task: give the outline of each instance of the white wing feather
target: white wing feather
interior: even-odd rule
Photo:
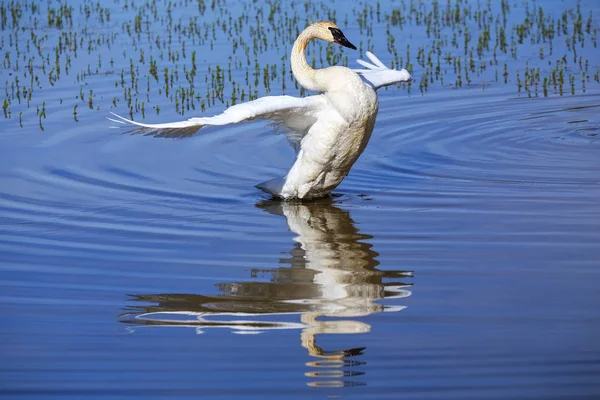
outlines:
[[[108,118],[113,122],[134,128],[126,132],[133,134],[140,134],[158,137],[186,137],[196,134],[203,126],[215,126],[240,123],[260,119],[272,120],[275,126],[286,128],[285,132],[292,145],[297,148],[301,139],[316,121],[320,113],[328,108],[328,100],[322,95],[317,95],[300,98],[285,96],[268,96],[244,103],[232,106],[221,114],[211,117],[191,118],[185,121],[154,124],[148,124],[133,121],[112,113],[115,118]]]
[[[359,74],[365,83],[371,86],[375,90],[382,87],[397,83],[410,81],[412,78],[410,74],[406,69],[394,70],[387,67],[371,52],[367,51],[366,56],[372,63],[367,62],[360,59],[356,62],[367,69],[356,69],[352,70]]]
[[[195,135],[203,126],[214,126],[241,123],[259,119],[271,120],[276,130],[282,128],[288,139],[297,152],[299,149],[301,140],[316,121],[322,113],[332,110],[325,95],[317,95],[300,98],[283,95],[281,96],[268,96],[230,107],[221,114],[211,117],[191,118],[185,121],[151,124],[136,122],[112,113],[115,118],[107,118],[120,125],[132,128],[126,133],[147,135],[157,137],[181,138]],[[366,56],[372,63],[361,60],[356,61],[367,69],[355,70],[361,77],[365,83],[371,86],[376,90],[381,87],[411,80],[411,76],[405,69],[397,70],[389,69],[372,53],[367,51]]]

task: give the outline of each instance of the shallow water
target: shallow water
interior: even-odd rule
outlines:
[[[272,135],[264,121],[209,130],[189,140],[169,140],[119,135],[105,118],[109,110],[128,114],[124,99],[111,109],[110,99],[124,90],[114,87],[115,74],[99,75],[85,86],[105,94],[101,109],[82,113],[75,123],[68,97],[80,87],[67,78],[60,88],[46,86],[35,93],[49,107],[42,131],[36,119],[20,128],[18,118],[5,119],[0,137],[0,312],[4,323],[0,336],[0,392],[6,398],[366,398],[591,398],[600,395],[600,316],[597,283],[600,271],[600,86],[591,78],[584,89],[535,96],[502,81],[461,86],[437,82],[421,93],[416,84],[379,91],[380,110],[372,141],[333,198],[304,203],[271,201],[252,185],[284,173],[294,154],[282,135]],[[148,121],[174,120],[201,113],[193,109],[180,116],[167,98],[157,99],[161,113],[147,116]],[[360,37],[356,7],[348,12],[347,37]],[[600,59],[587,42],[590,71],[599,68]],[[129,39],[119,34],[111,51],[119,55]],[[226,59],[229,47],[217,40],[215,56]],[[415,27],[413,49],[427,41]],[[133,18],[135,12],[113,13],[113,20]],[[508,17],[521,18],[524,12],[516,3]],[[584,17],[595,7],[594,2],[581,2]],[[539,48],[525,44],[518,52],[537,54]],[[383,28],[377,27],[368,36],[376,44]],[[531,58],[529,67],[546,68],[544,62]],[[376,46],[384,63],[394,58]],[[226,105],[214,104],[206,113],[220,112]],[[523,66],[513,59],[510,77]],[[547,12],[561,15],[562,2]],[[272,54],[287,53],[287,42]],[[415,78],[424,71],[415,65]],[[198,77],[200,87],[211,86]],[[55,99],[64,96],[64,108]],[[270,95],[284,92],[272,87]]]

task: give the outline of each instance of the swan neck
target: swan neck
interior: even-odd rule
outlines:
[[[308,63],[306,59],[305,52],[306,47],[311,40],[317,37],[317,36],[311,26],[308,26],[297,38],[292,49],[291,58],[291,63],[292,73],[301,86],[308,90],[322,92],[326,91],[326,89],[323,85],[319,83],[318,76],[319,71],[312,68]]]

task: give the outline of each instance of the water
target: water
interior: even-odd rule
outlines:
[[[597,285],[600,256],[600,86],[592,77],[600,62],[590,38],[575,51],[588,59],[590,75],[584,90],[578,79],[574,95],[567,77],[563,95],[552,89],[548,96],[518,88],[516,74],[523,79],[524,63],[551,77],[551,68],[537,58],[539,49],[526,40],[517,52],[534,56],[507,60],[511,80],[480,84],[493,70],[484,71],[469,85],[457,86],[452,70],[421,92],[417,84],[424,69],[414,64],[415,85],[379,91],[380,113],[370,145],[332,198],[306,203],[272,201],[252,185],[282,174],[294,155],[282,135],[272,135],[263,121],[206,130],[190,140],[169,140],[119,135],[105,119],[109,110],[128,114],[122,87],[113,87],[121,68],[128,68],[128,57],[121,54],[131,38],[121,31],[120,19],[133,22],[137,10],[120,10],[116,2],[108,25],[119,32],[112,46],[116,67],[87,81],[84,91],[98,91],[93,110],[80,98],[78,122],[73,121],[73,98],[80,88],[70,75],[35,91],[21,129],[15,101],[11,118],[2,122],[0,169],[0,311],[3,321],[0,342],[0,393],[7,398],[390,398],[594,398],[600,394],[600,317]],[[172,100],[156,94],[161,85],[152,83],[146,118],[151,121],[175,120],[202,113],[198,108],[177,116]],[[362,12],[362,4],[337,12],[349,41],[361,36],[357,15]],[[299,94],[290,77],[286,88],[255,86],[259,94]],[[411,28],[413,61],[418,47],[430,43],[418,24]],[[216,37],[214,56],[226,60],[230,48],[225,35]],[[289,44],[287,40],[265,52],[277,55],[262,61],[279,64]],[[196,83],[202,93],[216,86],[203,80],[204,57],[199,57]],[[385,27],[373,23],[374,31],[361,34],[375,43],[386,40]],[[513,3],[508,18],[517,22],[526,14],[521,5]],[[33,104],[45,101],[47,112],[40,128]],[[232,3],[228,13],[253,13],[253,6]],[[379,43],[374,51],[387,63],[395,58]],[[594,2],[581,2],[582,16],[598,12]],[[546,14],[560,16],[567,6],[556,1]],[[218,101],[205,105],[211,114],[227,107]],[[79,56],[77,63],[96,62],[95,54]],[[244,68],[232,71],[233,80],[244,81]],[[554,39],[555,56],[565,41]],[[231,89],[224,89],[224,102],[231,101]],[[183,2],[173,13],[186,16]],[[395,5],[383,2],[382,15]],[[579,68],[568,62],[567,75]],[[199,54],[211,45],[197,44]],[[326,13],[317,1],[311,8]]]

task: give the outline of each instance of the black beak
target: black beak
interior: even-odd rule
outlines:
[[[335,28],[329,27],[329,29],[331,32],[333,36],[334,42],[345,47],[352,48],[350,49],[356,50],[357,48],[351,43],[348,40],[344,35],[341,30]]]

